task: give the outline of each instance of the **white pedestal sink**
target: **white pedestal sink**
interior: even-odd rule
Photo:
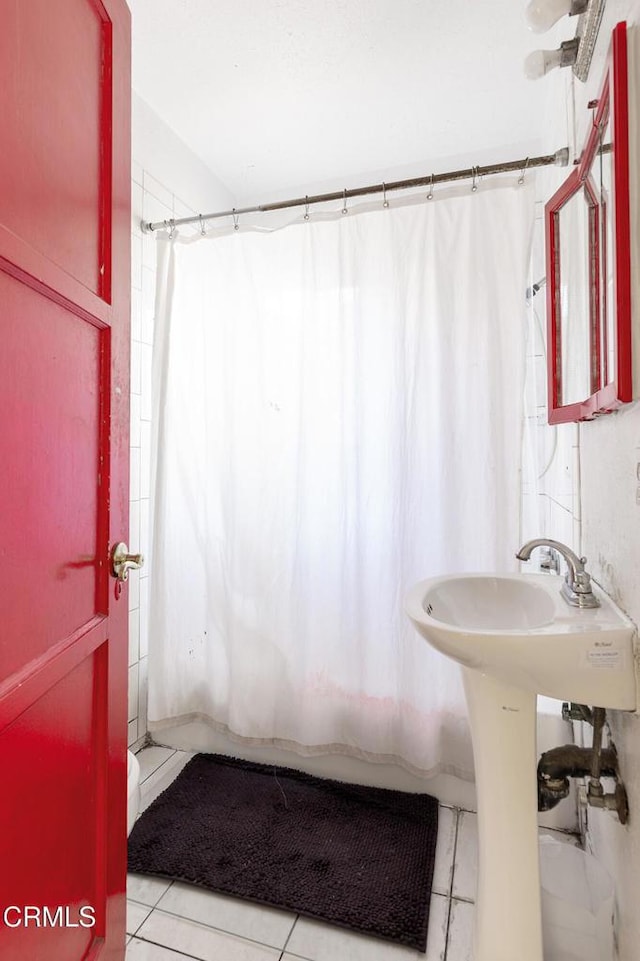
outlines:
[[[602,606],[592,609],[571,608],[560,595],[561,580],[551,575],[493,575],[473,574],[446,576],[420,582],[408,593],[405,608],[416,629],[433,647],[462,665],[472,735],[478,804],[479,866],[473,961],[543,961],[538,850],[537,801],[536,694],[603,707],[634,710],[637,704],[634,665],[634,625],[597,586],[594,590]]]

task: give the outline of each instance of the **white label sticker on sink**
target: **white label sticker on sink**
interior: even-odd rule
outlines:
[[[597,646],[586,652],[587,667],[599,669],[619,670],[623,670],[625,666],[624,652],[611,647],[601,646]]]

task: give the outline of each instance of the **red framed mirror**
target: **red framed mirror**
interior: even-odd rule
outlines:
[[[550,424],[592,419],[632,400],[628,111],[627,48],[626,23],[619,23],[613,31],[607,69],[598,100],[594,104],[589,132],[579,163],[545,207],[546,243],[548,352],[548,419]]]

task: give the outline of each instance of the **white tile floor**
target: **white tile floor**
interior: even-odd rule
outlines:
[[[127,961],[254,961],[467,961],[471,961],[471,941],[477,868],[477,821],[475,813],[441,806],[426,955],[409,949],[285,912],[210,892],[194,886],[137,875],[129,875],[127,923],[128,938]],[[171,783],[190,758],[190,754],[159,747],[150,747],[138,754],[141,771],[141,810]],[[576,842],[572,836],[544,830],[562,840]]]

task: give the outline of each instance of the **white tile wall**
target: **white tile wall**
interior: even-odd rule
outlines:
[[[130,519],[129,548],[136,551],[140,542],[141,443],[142,337],[142,316],[143,310],[142,295],[143,239],[139,224],[142,215],[144,191],[144,173],[141,166],[134,162],[132,166],[132,279],[131,360],[130,504]],[[130,745],[135,744],[145,733],[139,722],[140,693],[139,689],[140,669],[140,576],[131,574],[129,586],[129,726],[128,739]],[[134,934],[128,921],[127,931]]]
[[[132,394],[130,400],[130,446],[134,448],[140,448],[140,422],[141,400],[140,395]]]
[[[131,552],[138,552],[140,549],[140,513],[141,509],[139,500],[130,502],[129,540],[129,547]]]
[[[564,451],[559,452],[558,465],[570,457],[573,492],[570,509],[571,527],[559,506],[566,508],[567,476],[554,468],[541,484],[541,496],[548,500],[550,494],[557,503],[546,512],[543,532],[566,539],[572,531],[570,543],[588,558],[588,569],[638,625],[640,621],[640,548],[636,466],[640,459],[640,403],[636,403],[575,429],[566,440],[559,434]],[[640,809],[640,714],[607,711],[630,803],[632,815],[623,827],[611,812],[590,808],[581,811],[581,822],[588,846],[613,877],[616,894],[616,958],[623,961],[639,958],[640,926],[636,884],[640,869],[640,819],[632,813]],[[598,95],[612,29],[617,22],[627,20],[630,50],[631,129],[637,116],[640,85],[639,32],[640,0],[610,0],[606,5],[587,84],[576,82],[569,71],[556,71],[549,82],[548,143],[568,143],[579,151],[592,118],[587,102]],[[638,179],[634,172],[631,181],[632,244],[634,296],[634,328],[638,331],[638,247],[640,207],[638,200]],[[558,184],[544,176],[540,178],[539,197],[546,200]],[[637,171],[637,136],[632,136],[631,170]],[[572,108],[565,115],[562,92],[568,92],[567,104]],[[551,439],[553,428],[541,428]],[[549,169],[550,178],[563,173]],[[634,394],[638,396],[640,389],[636,378]]]
[[[146,658],[148,654],[148,640],[149,630],[148,626],[149,602],[149,584],[148,571],[147,569],[146,576],[140,579],[139,608],[139,654],[140,658]]]
[[[156,277],[156,235],[141,233],[141,220],[156,221],[198,213],[189,204],[202,204],[201,210],[229,209],[235,202],[224,186],[144,102],[133,94],[132,227],[131,406],[130,548],[145,553],[146,564],[140,573],[130,575],[129,599],[130,617],[130,703],[129,745],[141,743],[146,734],[146,707],[148,639],[148,599],[150,514],[151,377]]]
[[[231,209],[236,201],[207,167],[134,91],[132,99],[132,296],[131,319],[132,362],[131,425],[131,525],[130,544],[148,555],[149,530],[150,423],[151,417],[151,361],[153,340],[156,272],[156,235],[142,233],[140,225],[142,219],[155,221],[197,213],[190,205],[200,204],[200,210]],[[134,658],[137,637],[137,659],[131,666],[130,684],[135,710],[129,725],[129,744],[141,742],[146,733],[146,660],[148,653],[148,582],[150,558],[141,573],[131,574],[129,591],[130,629],[134,638],[130,648],[130,659]],[[133,677],[137,677],[137,692],[133,693]]]
[[[155,289],[155,236],[142,234],[140,221],[169,219],[174,216],[175,196],[135,160],[132,164],[132,298],[131,349],[130,518],[129,545],[131,551],[141,551],[145,556],[145,565],[139,575],[131,575],[130,585],[129,652],[129,746],[141,743],[146,734],[148,627],[149,525],[151,418],[151,375]]]
[[[132,722],[138,717],[138,688],[139,662],[129,667],[128,700],[129,711],[128,721]]]
[[[523,472],[522,541],[537,537],[551,537],[567,544],[580,554],[581,546],[580,475],[580,454],[578,429],[576,424],[549,426],[547,418],[546,302],[546,291],[544,287],[531,299],[528,315],[527,346],[527,369],[525,393],[525,462],[529,465]],[[545,276],[544,245],[544,204],[538,202],[532,256],[531,281],[536,282]],[[523,566],[523,570],[533,570],[538,558],[534,553],[533,562]]]
[[[145,566],[139,574],[130,575],[129,658],[129,746],[136,746],[146,735],[148,624],[149,525],[151,384],[151,367],[155,281],[155,237],[142,235],[140,219],[165,219],[173,216],[173,199],[170,191],[149,175],[135,160],[132,164],[132,312],[131,335],[131,408],[130,459],[130,519],[129,546],[132,551],[141,551],[145,556]],[[157,195],[162,195],[163,204]]]
[[[129,573],[129,610],[132,611],[140,607],[140,575],[138,571],[133,571]]]
[[[142,310],[141,291],[137,288],[132,288],[131,295],[131,333],[132,343],[141,341],[142,325]]]
[[[130,447],[130,501],[138,501],[140,498],[140,490],[141,452],[140,448],[136,447]]]
[[[139,648],[139,618],[136,611],[129,611],[129,668],[133,667],[138,662],[140,657]]]
[[[151,453],[151,425],[150,421],[142,420],[140,426],[140,488],[139,495],[142,501],[148,500],[150,493]]]

